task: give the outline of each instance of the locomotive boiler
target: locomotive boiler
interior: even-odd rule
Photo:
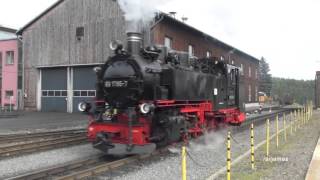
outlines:
[[[200,58],[190,57],[188,53],[175,51],[163,46],[156,46],[143,47],[143,40],[140,33],[128,33],[126,48],[118,41],[109,44],[114,53],[102,66],[95,68],[97,79],[96,89],[97,93],[96,102],[92,105],[84,102],[79,104],[79,109],[90,114],[90,123],[88,127],[88,137],[94,147],[110,154],[116,155],[149,153],[160,147],[182,140],[186,141],[215,129],[221,124],[240,125],[245,119],[245,115],[241,112],[240,91],[240,69],[215,58]]]

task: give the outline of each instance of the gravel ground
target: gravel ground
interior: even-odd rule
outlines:
[[[120,168],[96,177],[96,179],[115,180],[129,179],[136,180],[150,180],[150,178],[157,180],[172,180],[181,179],[181,165],[180,148],[176,147],[169,148],[171,152],[158,156],[157,156],[139,163],[135,163]],[[226,151],[225,143],[225,139],[228,129],[223,129],[192,142],[188,149],[188,150],[195,162],[190,159],[190,157],[187,158],[187,169],[188,179],[194,180],[205,179],[213,173],[226,165],[226,159],[225,155]],[[232,159],[242,154],[250,148],[250,132],[248,126],[248,130],[238,131],[238,127],[232,127],[233,133],[232,152]],[[255,128],[255,134],[256,142],[262,141],[265,137],[265,127],[263,123]],[[270,133],[275,133],[275,123],[271,121]],[[282,128],[282,123],[279,123],[279,128]]]
[[[283,136],[281,137],[282,143],[278,149],[276,148],[275,144],[275,140],[272,140],[270,158],[266,160],[265,156],[264,148],[260,149],[256,152],[256,163],[257,167],[255,171],[251,171],[250,161],[244,161],[238,164],[232,169],[233,175],[233,179],[260,179],[267,180],[272,179],[295,180],[304,180],[316,145],[320,134],[320,112],[316,111],[314,114],[313,119],[305,126],[298,130],[295,134],[291,136],[289,135],[286,143],[284,145]],[[220,176],[221,179],[225,176]]]
[[[38,170],[49,167],[57,165],[61,165],[65,163],[77,160],[80,160],[88,157],[97,155],[101,154],[101,152],[92,148],[92,144],[88,144],[84,145],[76,146],[71,147],[53,150],[40,153],[23,156],[10,159],[0,160],[0,179],[2,179],[26,173],[31,171]]]

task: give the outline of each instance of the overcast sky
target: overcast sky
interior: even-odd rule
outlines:
[[[163,12],[176,11],[178,19],[182,16],[188,17],[187,23],[229,44],[258,58],[265,57],[270,65],[272,75],[278,77],[301,79],[314,79],[315,71],[320,69],[320,25],[319,21],[320,15],[320,0],[196,0],[168,0],[169,2],[160,8]],[[0,25],[16,28],[20,28],[39,14],[57,0],[30,0],[26,1],[16,0],[0,0]]]

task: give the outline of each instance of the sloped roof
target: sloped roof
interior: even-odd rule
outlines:
[[[25,30],[33,24],[44,16],[49,12],[55,8],[63,2],[66,0],[59,0],[52,5],[39,15],[37,16],[32,20],[24,26],[17,31],[16,34],[18,35],[22,35],[23,31]]]
[[[200,30],[174,18],[164,13],[161,13],[161,14],[164,18],[162,19],[167,19],[187,28],[200,34],[205,38],[210,40],[213,42],[217,43],[222,46],[227,48],[236,53],[238,53],[250,58],[251,60],[260,62],[260,60],[232,46],[228,44],[227,44],[220,40],[212,36],[201,31]],[[66,0],[58,0],[58,1],[48,8],[46,10],[31,21],[16,32],[17,35],[22,35],[23,31],[25,30],[48,13],[49,12],[58,6]]]
[[[160,14],[166,19],[180,25],[185,28],[189,29],[192,31],[196,32],[201,35],[202,35],[202,37],[220,45],[225,48],[229,49],[235,53],[238,53],[245,56],[250,58],[252,60],[257,61],[259,62],[260,60],[253,56],[248,54],[243,51],[236,48],[214,37],[199,30],[194,27],[187,24],[175,18],[174,18],[167,14],[163,13]]]
[[[16,33],[15,35],[16,30],[11,28],[0,26],[0,41],[6,40],[10,40],[15,39],[17,38]]]

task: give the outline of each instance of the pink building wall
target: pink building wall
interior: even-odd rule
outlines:
[[[2,78],[1,99],[1,105],[3,108],[5,104],[10,104],[10,99],[5,97],[6,95],[6,91],[13,91],[13,98],[11,103],[15,105],[15,110],[17,107],[17,93],[18,69],[18,43],[16,39],[14,40],[6,40],[0,41],[0,51],[2,55]],[[7,65],[6,62],[6,52],[8,51],[13,51],[14,53],[14,64],[12,65]]]

